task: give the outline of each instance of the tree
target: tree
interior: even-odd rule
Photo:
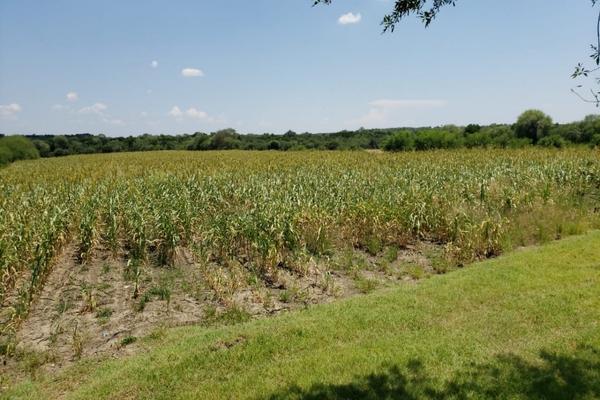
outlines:
[[[240,143],[239,139],[239,135],[233,128],[228,128],[215,132],[211,134],[211,148],[216,149],[228,149],[239,148]]]
[[[384,145],[384,149],[387,151],[404,151],[413,150],[415,147],[415,140],[412,132],[408,131],[399,131],[387,139]]]
[[[397,24],[406,17],[415,13],[427,27],[436,17],[442,8],[449,5],[455,6],[457,0],[396,0],[392,11],[383,17],[381,24],[383,27],[383,32],[393,32]],[[596,68],[587,67],[584,63],[580,63],[576,66],[575,71],[572,75],[573,78],[586,77],[590,77],[596,72],[600,71],[600,11],[597,17],[597,25],[595,43],[591,45],[592,53],[590,56],[594,61]],[[579,84],[576,89],[570,89],[574,93],[584,101],[589,103],[593,103],[600,108],[600,90],[589,88],[590,96],[586,97],[577,90],[584,86]],[[331,4],[333,0],[314,0],[314,5],[321,4]],[[600,0],[590,0],[593,7],[600,3]],[[600,77],[592,77],[598,86],[600,83]]]
[[[49,144],[43,141],[39,140],[34,140],[33,143],[37,149],[41,157],[47,157],[49,154],[51,149],[50,148]]]
[[[596,115],[589,115],[581,122],[580,127],[582,133],[581,142],[587,142],[591,141],[594,136],[600,134],[600,116]]]
[[[516,136],[519,138],[524,138],[531,139],[533,143],[537,143],[541,139],[547,135],[552,127],[553,123],[551,118],[539,110],[527,110],[518,119],[514,127]]]
[[[553,135],[546,136],[539,141],[538,144],[543,147],[549,147],[562,148],[566,146],[567,142],[560,136],[556,134],[551,134]]]
[[[591,77],[592,74],[600,70],[600,12],[597,17],[596,30],[596,44],[591,44],[592,53],[590,56],[593,60],[595,64],[595,67],[590,69],[589,67],[585,66],[585,63],[580,63],[576,66],[575,71],[571,76],[575,79],[581,77]],[[600,91],[597,89],[589,89],[591,97],[587,97],[579,93],[578,89],[582,88],[584,85],[578,85],[576,89],[571,89],[576,95],[584,101],[590,103],[594,103],[596,107],[600,107]],[[593,78],[597,84],[600,84],[600,77],[594,76]],[[599,0],[591,0],[593,6],[600,2]]]
[[[22,136],[8,136],[0,138],[0,166],[17,160],[34,159],[39,158],[39,153],[32,141]]]
[[[456,0],[433,0],[431,3],[426,0],[396,0],[392,12],[384,16],[381,23],[384,32],[388,31],[393,32],[396,25],[404,18],[412,14],[418,15],[427,27],[435,18],[442,7],[449,5],[455,6]],[[333,0],[315,0],[314,5],[321,3],[330,5]]]
[[[477,124],[470,124],[465,127],[464,132],[467,135],[473,134],[478,132],[481,130],[481,126]]]

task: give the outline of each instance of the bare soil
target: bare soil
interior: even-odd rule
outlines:
[[[208,325],[265,316],[369,292],[384,287],[401,284],[414,284],[420,279],[435,273],[434,260],[442,251],[439,245],[424,242],[383,255],[373,256],[352,248],[343,254],[308,260],[305,275],[283,269],[279,271],[273,282],[267,283],[239,265],[203,265],[196,263],[190,253],[180,248],[173,267],[142,266],[136,293],[135,283],[127,273],[127,264],[123,256],[114,256],[105,249],[97,249],[92,260],[84,264],[78,262],[75,246],[67,246],[59,257],[42,290],[37,296],[26,319],[21,323],[16,333],[16,356],[6,359],[0,367],[0,373],[19,377],[39,369],[49,372],[54,372],[82,358],[99,357],[118,357],[136,352],[141,347],[137,345],[137,339],[153,334],[167,327],[194,324]]]

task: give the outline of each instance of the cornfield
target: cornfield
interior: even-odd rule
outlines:
[[[582,149],[561,150],[470,150],[391,154],[359,152],[205,152],[162,152],[82,156],[21,162],[0,171],[0,301],[9,314],[2,323],[7,330],[22,320],[65,245],[77,248],[77,262],[83,265],[93,259],[98,249],[108,249],[114,256],[126,261],[134,280],[142,268],[174,264],[178,250],[187,248],[197,261],[223,265],[233,260],[268,281],[282,269],[300,272],[309,257],[326,257],[347,246],[376,254],[388,246],[406,246],[423,240],[443,244],[446,258],[456,265],[498,254],[509,248],[550,240],[600,226],[600,158],[597,151]]]

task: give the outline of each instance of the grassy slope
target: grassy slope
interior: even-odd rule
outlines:
[[[594,232],[478,264],[460,271],[430,279],[416,286],[402,287],[281,316],[228,327],[205,329],[192,327],[169,330],[163,336],[140,343],[150,350],[137,356],[120,360],[84,363],[68,370],[58,378],[21,384],[10,396],[52,398],[60,394],[75,398],[315,398],[401,398],[405,395],[428,398],[451,397],[461,398],[502,397],[551,398],[600,398],[600,232]]]

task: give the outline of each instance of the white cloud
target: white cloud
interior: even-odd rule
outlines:
[[[123,120],[114,117],[107,113],[108,106],[106,104],[98,102],[90,106],[84,107],[78,110],[78,114],[93,116],[97,118],[104,123],[114,125],[123,125],[125,124]]]
[[[66,94],[66,97],[67,101],[72,102],[74,102],[78,100],[78,93],[71,91]]]
[[[208,114],[205,112],[192,107],[187,110],[185,114],[189,117],[191,118],[198,119],[208,119]]]
[[[140,116],[144,118],[148,117],[149,114],[147,113],[149,112],[143,111],[140,113]]]
[[[168,115],[176,118],[180,118],[183,116],[183,112],[181,110],[178,106],[173,106]]]
[[[406,122],[406,118],[413,115],[416,111],[425,111],[446,106],[447,102],[443,100],[431,99],[418,100],[392,99],[380,99],[369,102],[370,109],[367,114],[357,120],[351,122],[367,126],[383,126],[387,124],[391,124],[397,122]]]
[[[20,105],[16,103],[10,103],[12,104],[4,105],[0,105],[0,117],[5,118],[16,118],[16,114],[22,111],[22,109]]]
[[[194,68],[185,68],[181,70],[181,75],[185,77],[200,77],[204,76],[204,72],[202,70]]]
[[[338,22],[338,23],[342,25],[353,24],[359,23],[361,21],[362,17],[360,13],[355,14],[351,12],[348,13],[343,15],[339,17]]]
[[[188,118],[192,119],[203,120],[209,122],[214,122],[215,120],[206,112],[193,107],[191,107],[185,111],[183,111],[177,106],[173,106],[171,110],[169,111],[168,115],[175,118],[180,121],[184,118]]]
[[[158,66],[158,61],[154,60],[153,60],[150,65],[151,65],[152,68],[157,68]]]
[[[104,110],[105,112],[108,107],[103,103],[96,103],[91,106],[84,107],[77,111],[81,114],[94,114],[103,116],[104,114]]]

